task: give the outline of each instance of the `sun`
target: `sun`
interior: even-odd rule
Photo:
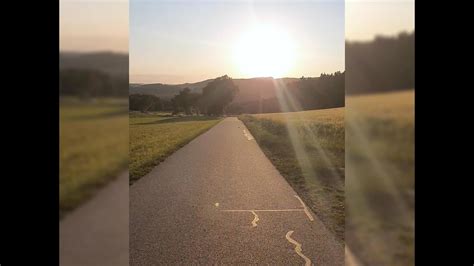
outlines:
[[[233,54],[235,63],[242,75],[249,77],[282,77],[288,74],[293,66],[295,59],[295,50],[294,45],[290,37],[284,32],[268,25],[260,25],[243,35],[235,45]]]

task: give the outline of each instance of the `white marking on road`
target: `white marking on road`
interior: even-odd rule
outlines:
[[[219,207],[219,203],[215,203],[215,206],[218,207]]]
[[[257,226],[257,221],[259,221],[259,218],[255,211],[251,211],[251,212],[254,216],[254,220],[252,222],[252,226],[255,227]]]
[[[294,231],[289,231],[286,235],[287,240],[291,243],[295,245],[295,249],[294,249],[297,254],[305,260],[305,266],[311,266],[312,264],[311,260],[302,253],[302,245],[293,239],[292,240],[291,236]]]
[[[252,135],[246,130],[244,128],[243,133],[245,136],[249,141],[254,139]]]
[[[307,207],[302,200],[298,195],[295,195],[295,197],[299,200],[302,205],[304,209],[305,214],[307,215],[310,221],[314,221],[314,219],[311,214]]]
[[[287,209],[233,209],[221,210],[219,211],[228,212],[250,212],[254,215],[254,219],[252,222],[252,226],[255,227],[257,226],[257,221],[259,221],[260,220],[256,212],[305,212],[305,213],[312,222],[313,218],[309,212],[306,208],[306,207],[303,202],[303,208]],[[216,208],[218,205],[218,203],[216,203]]]
[[[238,209],[234,210],[222,210],[220,211],[229,212],[250,212],[254,211],[265,212],[283,212],[300,211],[304,211],[304,209],[255,209],[251,210],[245,209]]]

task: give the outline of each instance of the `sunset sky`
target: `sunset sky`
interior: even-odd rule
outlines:
[[[132,0],[130,4],[130,82],[152,82],[173,83],[194,82],[216,77],[226,74],[234,78],[246,78],[258,76],[286,76],[291,77],[318,76],[323,72],[344,71],[344,4],[343,0],[321,1],[292,1],[222,1],[218,2],[204,1],[184,2]]]
[[[60,50],[65,51],[80,51],[84,52],[97,51],[105,51],[128,52],[129,10],[129,5],[128,0],[60,0]]]
[[[233,77],[249,77],[264,73],[279,73],[275,76],[318,76],[323,72],[332,72],[344,69],[344,37],[349,40],[372,40],[376,34],[394,35],[402,31],[414,31],[414,0],[346,0],[297,1],[281,0],[242,1],[136,0],[100,0],[60,0],[60,50],[65,51],[105,51],[130,52],[130,82],[154,82],[171,83],[192,82],[227,74]],[[264,58],[268,63],[261,63]]]
[[[346,13],[345,34],[347,40],[358,41],[364,41],[371,40],[377,35],[395,35],[403,31],[412,32],[414,29],[414,0],[346,0]]]

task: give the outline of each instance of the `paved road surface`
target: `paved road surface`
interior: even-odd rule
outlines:
[[[130,265],[152,265],[165,264],[170,265],[225,264],[318,265],[344,265],[344,246],[336,241],[333,236],[313,213],[305,209],[293,190],[265,156],[241,121],[235,118],[227,118],[211,129],[175,153],[130,187]]]
[[[60,266],[90,266],[94,265],[101,266],[129,266],[129,197],[128,172],[121,175],[115,180],[99,192],[96,196],[62,219],[60,223]]]

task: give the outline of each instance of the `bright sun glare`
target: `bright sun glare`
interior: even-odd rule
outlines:
[[[243,35],[234,48],[234,60],[241,74],[253,77],[261,77],[265,76],[282,77],[287,74],[294,64],[295,56],[295,49],[290,37],[285,33],[267,25],[263,25],[255,28],[249,32]]]

